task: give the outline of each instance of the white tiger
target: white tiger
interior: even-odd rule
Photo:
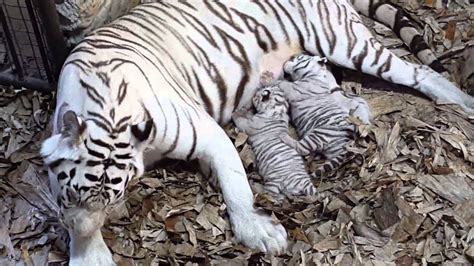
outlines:
[[[91,33],[75,47],[63,66],[58,85],[56,110],[53,123],[53,135],[43,143],[41,152],[48,169],[52,191],[57,198],[71,236],[70,265],[113,265],[112,257],[101,236],[100,229],[108,207],[122,200],[130,179],[143,173],[145,165],[164,157],[183,159],[198,159],[206,171],[218,178],[235,238],[246,246],[268,252],[279,252],[287,246],[286,232],[282,226],[273,222],[270,217],[255,210],[253,196],[243,167],[237,152],[221,126],[229,121],[234,110],[249,105],[258,85],[260,73],[268,69],[277,75],[285,61],[290,57],[303,51],[326,57],[332,63],[371,74],[396,83],[412,87],[439,102],[456,103],[469,113],[474,114],[474,99],[428,67],[405,62],[379,44],[362,23],[354,8],[373,17],[379,17],[379,10],[385,10],[394,20],[400,18],[390,5],[377,1],[359,0],[351,2],[345,0],[329,1],[316,0],[300,1],[168,1],[137,6],[127,15]],[[429,57],[423,56],[425,62],[434,66]],[[408,34],[413,43],[415,39],[413,34]],[[406,28],[392,26],[399,31]]]
[[[288,134],[282,134],[281,140],[304,156],[322,154],[328,160],[315,171],[316,176],[320,176],[337,168],[344,162],[347,154],[346,146],[355,135],[355,126],[347,120],[351,114],[358,118],[364,123],[370,123],[371,115],[368,104],[363,98],[346,94],[337,84],[327,67],[327,58],[302,54],[289,59],[283,66],[284,75],[289,77],[293,82],[279,80],[273,82],[272,88],[283,91],[286,99],[290,103],[291,118],[301,139],[297,141]]]
[[[317,192],[311,180],[311,176],[306,172],[304,160],[300,154],[293,148],[284,143],[280,138],[281,135],[289,133],[289,119],[288,112],[289,106],[283,91],[276,86],[267,86],[259,89],[253,98],[253,105],[256,111],[254,114],[251,110],[240,110],[233,113],[232,119],[238,128],[249,135],[249,141],[256,156],[256,164],[258,173],[263,177],[265,190],[278,195],[313,195]]]

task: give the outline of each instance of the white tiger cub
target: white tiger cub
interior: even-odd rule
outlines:
[[[292,58],[283,65],[283,72],[294,82],[278,81],[274,87],[284,91],[285,97],[289,102],[292,120],[301,139],[297,141],[287,134],[282,134],[281,140],[304,156],[318,153],[324,155],[328,160],[316,170],[315,174],[319,176],[340,167],[347,155],[346,145],[355,134],[355,126],[348,121],[348,117],[352,114],[364,123],[370,123],[371,116],[369,107],[365,100],[354,95],[348,95],[339,87],[327,67],[327,58],[302,54]]]
[[[264,189],[269,192],[281,195],[315,195],[316,189],[312,183],[310,175],[306,172],[304,161],[301,155],[294,149],[285,144],[280,138],[280,134],[288,134],[289,119],[288,112],[289,105],[285,99],[283,91],[276,86],[272,87],[264,87],[258,90],[252,100],[256,111],[255,115],[249,110],[240,110],[234,113],[232,118],[237,127],[249,135],[249,140],[253,150],[256,155],[256,161],[258,173],[263,177],[265,183]]]

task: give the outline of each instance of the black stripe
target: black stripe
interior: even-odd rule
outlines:
[[[114,146],[117,148],[128,148],[130,145],[130,143],[127,143],[122,142],[118,143],[114,143]]]
[[[124,78],[119,86],[118,95],[118,104],[120,105],[123,101],[127,93],[128,83],[126,83]]]
[[[383,0],[376,1],[378,2],[376,3],[374,3],[374,0],[370,0],[369,6],[369,10],[368,17],[373,18],[374,18],[375,15],[377,10],[380,6],[385,4],[387,2]]]
[[[270,2],[267,0],[265,0],[265,3],[272,11],[274,14],[276,18],[281,30],[285,36],[285,40],[287,44],[290,44],[290,38],[288,33],[286,29],[286,25],[283,22],[280,16],[280,15],[274,7],[273,8],[274,2]],[[263,0],[256,0],[259,1],[264,2]]]
[[[131,116],[126,116],[122,118],[115,124],[115,128],[114,132],[119,133],[124,131],[128,126],[127,122],[131,119]],[[125,126],[125,129],[124,128]]]
[[[280,7],[281,11],[282,9],[283,11],[286,16],[290,21],[292,25],[298,36],[299,44],[301,48],[304,48],[305,46],[303,34],[301,33],[300,29],[297,25],[293,19],[292,15],[288,12],[280,2],[281,1],[275,1],[276,5]],[[305,24],[307,23],[302,23]]]
[[[72,178],[74,178],[76,174],[76,168],[72,168],[69,173],[69,177]]]
[[[444,67],[440,62],[441,61],[435,60],[430,64],[429,63],[429,67],[438,72],[438,73],[442,73],[447,71]]]
[[[352,61],[356,70],[361,71],[363,63],[368,54],[368,41],[365,41],[364,47],[363,47],[362,51],[358,53],[358,55],[352,58]]]
[[[105,148],[111,150],[113,150],[113,147],[109,144],[99,139],[93,139],[91,136],[90,138],[91,142],[97,145]]]
[[[96,182],[99,181],[99,177],[98,176],[86,173],[85,176],[86,179],[92,182]]]
[[[87,150],[88,150],[89,155],[103,159],[105,159],[105,155],[94,150],[88,147],[87,142],[84,142],[85,145]]]
[[[234,106],[233,111],[237,108],[244,91],[245,87],[250,79],[249,74],[251,72],[251,68],[248,57],[246,51],[241,43],[221,29],[215,26],[216,31],[220,34],[221,37],[224,41],[226,48],[233,59],[235,61],[241,66],[242,76],[237,88],[237,92],[235,98]],[[233,51],[231,46],[231,42],[238,50],[241,55],[236,55]],[[226,105],[227,99],[221,102],[221,109],[223,110]],[[225,94],[223,94],[225,98],[227,98]]]
[[[110,78],[107,73],[103,72],[98,72],[96,73],[97,75],[101,80],[104,84],[105,85],[110,88]]]
[[[192,136],[193,140],[191,148],[189,152],[186,157],[186,160],[189,161],[193,155],[195,151],[197,143],[197,136],[195,127],[191,117],[188,115],[187,115],[189,123],[190,123],[192,130]]]
[[[105,103],[105,99],[97,92],[97,90],[90,85],[85,82],[84,80],[80,79],[79,81],[82,87],[85,88],[87,93],[90,98],[102,108],[103,108]]]
[[[102,161],[99,161],[89,160],[86,162],[86,166],[93,167],[99,165],[103,164],[102,163]]]
[[[212,1],[204,1],[204,3],[208,9],[210,11],[224,22],[229,26],[233,28],[238,32],[240,33],[244,33],[244,32],[240,27],[238,23],[235,23],[231,14],[225,5],[221,3]],[[212,4],[214,4],[218,6],[222,10],[224,14],[223,14],[216,9]]]
[[[125,153],[127,154],[116,154],[113,156],[117,159],[123,159],[121,160],[129,159],[133,158],[130,153]]]
[[[88,118],[87,121],[91,121],[94,122],[95,125],[107,132],[111,132],[112,131],[111,128],[110,128],[105,124],[101,121],[100,121],[95,118]]]
[[[243,13],[235,9],[231,8],[232,11],[236,14],[243,20],[247,27],[254,35],[258,45],[265,53],[270,51],[267,43],[263,40],[261,34],[261,30],[263,30],[264,35],[265,35],[270,43],[270,49],[275,51],[278,47],[276,42],[270,32],[266,26],[260,23],[253,17]]]
[[[110,183],[115,185],[120,183],[122,182],[122,178],[120,177],[115,177],[117,178],[112,178],[110,181]]]
[[[163,156],[165,156],[167,155],[176,149],[180,134],[180,119],[177,111],[175,106],[171,102],[171,105],[174,111],[176,117],[177,123],[176,129],[177,131],[175,135],[175,138],[172,144],[167,151],[163,152]]]
[[[110,129],[114,127],[112,125],[103,115],[96,112],[91,111],[87,111],[88,116],[91,116],[97,118],[102,122],[107,125],[105,126]]]
[[[430,50],[430,49],[426,43],[425,43],[423,38],[421,35],[417,35],[413,37],[409,45],[409,50],[415,54],[423,50]]]
[[[64,180],[68,178],[68,175],[64,172],[60,172],[57,176],[58,180]]]

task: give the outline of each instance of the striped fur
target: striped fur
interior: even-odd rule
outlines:
[[[253,99],[254,107],[257,113],[253,114],[249,111],[240,111],[234,112],[232,118],[237,127],[249,135],[249,141],[256,156],[256,162],[258,173],[264,178],[264,187],[266,191],[276,194],[291,195],[314,195],[316,191],[310,176],[306,171],[303,158],[292,148],[284,143],[280,138],[281,135],[288,134],[289,119],[288,114],[288,103],[285,98],[283,91],[274,86],[272,87],[264,87],[258,90]]]
[[[348,119],[351,113],[365,123],[369,123],[371,117],[368,105],[362,98],[352,95],[348,95],[336,84],[332,75],[326,67],[326,59],[316,56],[300,55],[293,58],[284,64],[284,71],[294,82],[277,81],[275,87],[283,91],[290,105],[292,120],[301,139],[297,141],[287,134],[282,135],[282,141],[284,142],[304,156],[321,154],[328,160],[315,171],[316,177],[338,168],[344,162],[347,153],[346,146],[355,135],[355,128]]]
[[[75,0],[58,0],[56,3],[58,13],[60,17],[61,26],[70,46],[75,46],[85,35],[98,28],[129,12],[131,8],[141,3],[148,3],[159,2],[159,0],[95,0],[91,1]],[[424,64],[429,66],[437,72],[448,74],[446,70],[437,59],[423,39],[422,35],[418,31],[411,19],[405,13],[402,9],[396,7],[386,0],[376,0],[372,1],[364,0],[350,0],[353,6],[357,12],[374,19],[384,24],[392,29],[407,45],[410,49],[420,60]]]
[[[416,55],[422,63],[429,66],[434,70],[438,72],[447,74],[447,71],[437,59],[423,38],[423,35],[418,32],[413,22],[402,9],[396,7],[390,4],[390,1],[382,0],[371,0],[368,6],[367,0],[351,0],[352,4],[357,11],[364,15],[374,19],[393,29],[394,33],[406,43],[412,53]]]
[[[91,33],[75,47],[65,63],[59,81],[53,136],[44,142],[42,153],[48,166],[52,189],[65,213],[72,216],[69,232],[78,239],[91,238],[95,246],[72,242],[71,247],[71,264],[88,264],[95,259],[106,264],[112,260],[100,234],[101,221],[90,222],[79,210],[71,213],[70,209],[84,210],[92,214],[105,212],[108,205],[121,201],[128,180],[142,173],[144,166],[164,157],[188,160],[197,159],[213,176],[217,176],[226,204],[235,237],[239,241],[250,247],[273,252],[282,250],[286,245],[286,233],[281,225],[274,224],[269,217],[256,211],[253,206],[253,196],[237,151],[220,126],[228,122],[234,110],[249,105],[258,85],[260,73],[269,70],[278,74],[284,62],[293,55],[303,52],[324,56],[332,63],[377,76],[386,80],[411,87],[440,102],[457,103],[467,111],[474,114],[474,100],[429,67],[404,62],[378,43],[363,24],[351,3],[347,0],[329,1],[316,0],[300,1],[169,1],[139,5],[127,15]],[[71,128],[71,115],[72,111],[81,122]],[[97,187],[92,198],[82,188]],[[108,199],[104,191],[120,190]],[[112,186],[107,183],[107,178],[118,181]],[[85,247],[87,251],[77,250],[77,246]],[[375,1],[366,1],[368,7]],[[81,222],[92,226],[81,226]]]

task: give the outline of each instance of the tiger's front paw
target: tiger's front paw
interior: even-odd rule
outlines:
[[[231,215],[231,220],[235,237],[237,241],[250,248],[257,249],[266,253],[281,253],[287,248],[287,233],[283,226],[272,221],[271,217],[254,209],[250,213],[246,213],[241,215]]]

